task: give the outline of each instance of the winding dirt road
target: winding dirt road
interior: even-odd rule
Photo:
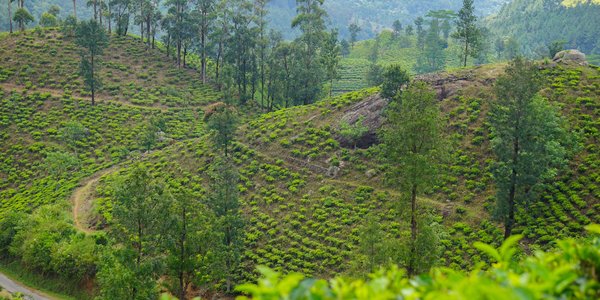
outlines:
[[[84,180],[79,187],[75,190],[71,196],[71,202],[73,203],[72,210],[75,227],[83,232],[90,233],[94,232],[94,230],[89,228],[89,224],[85,223],[93,204],[93,200],[91,197],[98,182],[101,177],[118,169],[118,166],[114,166],[109,168],[101,170]]]

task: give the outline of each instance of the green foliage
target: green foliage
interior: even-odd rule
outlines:
[[[34,21],[34,17],[30,14],[28,10],[24,8],[19,8],[14,12],[13,19],[13,20],[19,24],[20,31],[24,31],[26,25]]]
[[[229,147],[234,137],[235,132],[237,128],[237,124],[238,120],[236,113],[233,108],[224,106],[210,116],[207,123],[207,127],[213,132],[212,136],[214,143],[219,149],[223,151],[224,156],[227,157],[229,153]]]
[[[403,87],[409,83],[410,79],[408,72],[399,65],[392,65],[385,68],[382,77],[383,81],[381,89],[381,94],[383,97],[391,99],[395,97]]]
[[[346,139],[355,147],[362,137],[369,131],[368,127],[364,125],[364,117],[361,116],[352,126],[346,121],[342,121],[340,124],[339,133],[342,137]]]
[[[395,267],[371,274],[368,281],[343,278],[336,278],[329,281],[310,279],[298,274],[291,274],[284,277],[266,268],[259,268],[262,276],[258,283],[239,286],[238,290],[247,294],[256,299],[286,299],[291,296],[300,299],[422,299],[434,298],[440,299],[584,299],[598,297],[598,278],[595,271],[600,266],[600,254],[598,250],[600,240],[596,237],[589,241],[564,240],[558,242],[558,251],[544,252],[538,251],[534,255],[521,259],[515,257],[517,243],[521,237],[515,236],[509,239],[497,250],[490,246],[480,243],[476,246],[497,262],[486,270],[476,269],[470,272],[452,270],[444,268],[434,269],[430,272],[410,279],[406,278],[404,272]]]
[[[463,5],[458,14],[458,19],[456,23],[457,27],[457,31],[451,35],[452,37],[460,41],[462,45],[462,56],[463,66],[466,67],[468,57],[477,57],[479,48],[478,45],[481,41],[481,34],[480,30],[477,26],[477,18],[474,13],[473,0],[463,0]]]
[[[170,227],[169,216],[165,214],[171,205],[171,201],[162,184],[152,179],[146,169],[138,164],[129,175],[116,184],[112,212],[111,235],[120,246],[104,258],[98,277],[101,287],[100,294],[102,299],[115,299],[119,298],[140,299],[156,298],[159,293],[155,282],[162,273],[162,251],[166,242],[168,228]]]
[[[221,268],[225,274],[226,284],[226,291],[230,293],[234,284],[234,276],[240,264],[243,242],[242,238],[244,230],[244,224],[241,214],[240,216],[239,192],[237,188],[238,176],[234,166],[226,160],[215,163],[212,175],[211,193],[208,197],[208,206],[214,213],[217,219],[215,223],[216,230],[221,236],[221,244],[223,251],[223,263]]]
[[[41,15],[39,23],[40,23],[40,26],[45,27],[56,27],[59,25],[59,21],[56,16],[50,13],[46,12]]]
[[[80,67],[85,86],[92,93],[92,105],[94,105],[96,90],[101,88],[101,81],[97,75],[99,66],[98,61],[98,56],[102,55],[103,50],[108,46],[108,37],[104,29],[104,27],[94,20],[79,22],[76,31],[76,44],[85,49],[81,54],[81,63]]]
[[[564,122],[553,107],[548,104],[547,100],[536,94],[540,88],[539,76],[536,66],[529,62],[519,58],[512,62],[506,71],[506,75],[499,78],[496,83],[497,100],[494,104],[490,118],[492,133],[492,147],[496,156],[496,163],[494,175],[497,191],[498,212],[505,225],[505,237],[510,235],[514,222],[515,206],[522,205],[531,201],[536,198],[539,185],[545,179],[550,179],[557,175],[557,168],[564,166],[566,162],[567,150],[572,143],[572,139],[567,133]]]

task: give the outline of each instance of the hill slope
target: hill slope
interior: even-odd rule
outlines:
[[[100,59],[101,64],[100,75],[104,85],[98,94],[100,101],[104,99],[129,104],[162,107],[178,107],[206,104],[219,99],[220,95],[208,86],[203,85],[194,71],[187,69],[177,69],[162,51],[146,47],[140,41],[128,36],[111,36],[109,45]],[[13,85],[35,90],[39,89],[43,91],[47,89],[64,91],[78,97],[89,96],[83,89],[83,84],[79,74],[79,51],[71,37],[64,37],[62,33],[52,30],[41,30],[39,34],[32,31],[2,37],[0,48],[0,81],[4,86]]]
[[[105,82],[105,89],[100,93],[98,105],[92,107],[83,90],[78,74],[77,50],[72,41],[51,30],[39,37],[32,32],[2,37],[0,45],[0,147],[2,155],[0,162],[0,213],[9,210],[22,210],[29,211],[40,205],[67,198],[79,180],[100,169],[152,148],[163,147],[174,141],[200,136],[202,132],[202,105],[218,100],[220,96],[213,89],[198,82],[196,73],[190,70],[178,69],[157,50],[149,49],[131,38],[111,37],[111,45],[104,56],[101,76]],[[162,137],[149,142],[147,136],[154,126],[158,126],[163,133]]]
[[[384,166],[378,145],[364,149],[344,148],[336,138],[340,121],[348,118],[357,108],[377,101],[376,88],[343,95],[308,106],[291,108],[263,115],[240,128],[233,155],[241,176],[242,205],[247,223],[242,279],[254,278],[255,265],[265,265],[278,269],[326,277],[349,270],[366,216],[372,214],[382,225],[389,239],[405,240],[409,225],[401,192],[383,184]],[[483,260],[471,245],[475,241],[497,244],[503,239],[499,224],[491,221],[494,191],[490,168],[490,152],[486,119],[493,81],[504,70],[501,64],[418,78],[432,83],[438,91],[444,113],[448,119],[448,131],[455,147],[445,180],[434,192],[419,200],[421,208],[436,215],[433,222],[442,224],[446,229],[441,242],[444,253],[441,264],[459,268],[468,268]],[[528,244],[548,248],[556,236],[575,236],[583,233],[582,227],[591,222],[599,222],[598,170],[595,166],[598,162],[598,118],[600,110],[600,70],[596,68],[559,67],[545,71],[547,82],[543,94],[560,107],[574,129],[582,131],[581,148],[568,169],[549,185],[539,205],[522,209],[515,232],[525,234]],[[174,186],[192,186],[191,191],[200,197],[206,192],[213,149],[208,141],[200,139],[180,143],[151,155],[145,162],[155,176],[174,178]],[[102,200],[99,210],[109,215],[105,200],[111,195],[110,183],[129,171],[125,168],[103,179],[96,191],[96,197]],[[584,161],[591,167],[582,167]]]
[[[106,92],[104,101],[92,107],[87,100],[63,93],[62,87],[77,90],[79,85],[68,79],[75,71],[61,66],[61,58],[47,58],[50,62],[26,61],[37,47],[74,46],[51,31],[42,42],[29,33],[9,38],[9,42],[25,46],[14,58],[3,48],[0,66],[6,75],[0,84],[0,214],[9,211],[31,211],[43,204],[68,202],[80,182],[90,177],[95,180],[86,193],[91,202],[82,224],[96,230],[102,229],[110,219],[112,183],[131,171],[130,164],[141,161],[154,176],[179,189],[187,189],[200,200],[206,194],[216,153],[205,133],[201,106],[215,98],[199,98],[192,102],[164,102],[157,108],[134,104],[127,88],[120,86],[114,97]],[[248,120],[239,129],[232,155],[240,174],[241,204],[246,223],[245,246],[239,279],[254,279],[256,265],[267,265],[277,269],[325,277],[349,271],[367,215],[371,215],[384,229],[387,240],[405,241],[408,233],[407,210],[401,192],[383,183],[386,167],[378,144],[365,143],[364,148],[345,147],[338,137],[340,122],[356,115],[359,108],[372,105],[371,114],[379,114],[386,102],[377,95],[377,87],[342,95],[310,105],[271,112]],[[440,224],[442,257],[440,264],[458,268],[469,268],[483,260],[471,245],[475,241],[497,244],[503,239],[499,225],[490,220],[494,197],[494,189],[490,171],[489,129],[486,120],[494,80],[503,70],[504,65],[488,65],[480,67],[417,77],[434,85],[446,118],[454,149],[444,182],[418,201],[420,208],[433,215],[431,224]],[[585,224],[600,221],[599,156],[598,140],[600,133],[600,68],[560,65],[543,71],[546,81],[542,94],[560,109],[574,130],[581,133],[580,147],[568,169],[548,184],[539,204],[521,209],[515,232],[523,233],[530,248],[549,248],[556,237],[581,235]],[[152,69],[157,72],[150,82],[138,78],[144,56],[157,54],[131,40],[115,40],[118,46],[105,59],[105,64],[121,61],[132,65],[131,73],[119,70],[139,87],[138,92],[150,92],[156,83],[191,92],[199,87],[195,81],[183,75],[180,82],[171,83],[158,74],[186,72],[173,69],[168,60],[161,59]],[[15,62],[28,63],[34,83],[26,84],[27,77],[12,69]],[[46,66],[65,71],[42,79]],[[164,134],[159,138],[151,139],[158,129]],[[216,94],[210,87],[200,86],[211,95]]]

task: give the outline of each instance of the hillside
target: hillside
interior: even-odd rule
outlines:
[[[341,36],[349,38],[348,26],[353,23],[359,24],[364,30],[359,35],[361,39],[372,38],[384,28],[390,28],[395,20],[400,20],[404,25],[412,23],[415,18],[426,14],[431,10],[458,10],[463,2],[459,0],[425,0],[390,1],[380,0],[369,1],[353,0],[326,0],[323,5],[330,18],[332,27],[340,29]],[[296,13],[296,1],[290,0],[276,0],[270,2],[270,20],[272,27],[283,32],[288,37],[293,36],[293,32],[290,32],[289,23]],[[507,0],[474,0],[478,15],[488,15],[497,12]]]
[[[547,0],[515,0],[504,6],[497,14],[491,15],[485,20],[485,24],[498,39],[514,38],[518,42],[520,50],[525,55],[538,57],[547,55],[547,48],[553,41],[564,41],[566,49],[578,49],[587,54],[600,54],[600,45],[597,37],[600,32],[600,23],[596,20],[600,12],[600,5],[591,3],[578,5],[574,7],[564,7],[559,1]]]
[[[422,1],[398,1],[394,2],[377,0],[377,1],[343,0],[326,0],[324,6],[330,17],[332,27],[339,28],[344,37],[348,36],[347,28],[350,22],[358,22],[364,29],[360,37],[365,38],[372,37],[383,28],[390,28],[393,22],[398,19],[406,24],[412,22],[416,16],[424,15],[430,10],[450,9],[455,10],[460,9],[461,0],[452,0],[436,1],[432,0]],[[289,25],[296,13],[296,0],[274,0],[269,2],[269,17],[270,27],[280,31],[288,38],[292,38],[296,33]],[[60,17],[63,18],[72,13],[73,9],[73,1],[67,0],[34,0],[25,2],[25,7],[33,14],[37,24],[42,13],[47,11],[53,5],[58,5],[61,9]],[[475,0],[478,15],[488,15],[498,11],[507,0]],[[93,16],[93,9],[84,1],[76,0],[79,18],[88,19]],[[0,30],[8,31],[7,10],[3,8],[0,12]],[[139,33],[139,27],[131,25],[131,31]],[[161,10],[164,14],[167,10],[162,2]],[[16,5],[15,2],[13,6],[13,13]]]
[[[0,37],[0,217],[8,216],[15,212],[33,213],[28,228],[20,237],[24,243],[9,247],[10,258],[32,271],[77,284],[86,284],[86,292],[94,293],[94,281],[78,273],[94,274],[102,263],[98,249],[111,243],[104,232],[110,230],[115,186],[140,163],[156,179],[173,190],[186,191],[202,206],[209,191],[218,154],[205,126],[205,109],[222,98],[212,87],[200,84],[196,71],[177,68],[160,50],[150,49],[131,37],[113,37],[102,61],[102,73],[105,83],[97,105],[92,106],[77,75],[77,49],[70,39],[53,30]],[[265,265],[283,272],[297,271],[307,275],[326,278],[351,271],[364,227],[370,218],[382,226],[385,240],[402,242],[409,236],[408,205],[394,184],[384,184],[384,173],[388,170],[374,128],[368,138],[355,145],[348,144],[340,135],[341,122],[355,123],[364,114],[372,124],[381,125],[380,114],[388,103],[378,95],[378,88],[368,88],[313,103],[254,116],[240,106],[241,122],[236,134],[231,156],[239,175],[240,207],[245,225],[240,269],[234,276],[241,282],[257,279],[256,266]],[[472,245],[475,240],[498,246],[503,239],[500,225],[493,220],[494,192],[491,170],[490,132],[487,120],[494,82],[506,65],[493,64],[414,77],[432,85],[438,96],[453,149],[443,182],[418,200],[420,209],[432,216],[429,221],[439,232],[442,257],[438,264],[458,269],[469,269],[490,259],[481,256]],[[552,249],[557,238],[583,236],[583,226],[600,221],[599,158],[600,68],[558,64],[543,70],[544,87],[541,93],[559,109],[579,138],[579,146],[572,154],[569,167],[546,185],[539,202],[529,207],[520,207],[515,232],[525,235],[522,250]],[[369,48],[358,44],[356,51]]]
[[[138,40],[128,36],[112,36],[108,47],[101,58],[100,76],[103,80],[103,86],[98,94],[100,101],[106,100],[143,106],[166,107],[181,107],[207,104],[220,98],[219,94],[207,86],[201,84],[199,75],[188,69],[178,69],[161,51],[147,48]],[[58,30],[48,29],[39,33],[31,32],[3,37],[0,49],[0,81],[5,86],[12,86],[42,91],[49,90],[62,90],[76,97],[89,96],[83,89],[83,84],[79,74],[79,51],[70,37],[64,37]]]
[[[51,203],[59,199],[67,199],[79,180],[95,171],[147,150],[143,139],[153,122],[160,122],[164,137],[150,147],[163,147],[174,141],[200,136],[202,132],[202,106],[218,99],[218,93],[196,81],[197,76],[193,71],[176,69],[172,62],[157,50],[151,50],[131,38],[112,38],[111,47],[103,57],[102,75],[105,79],[105,87],[99,95],[100,104],[91,106],[78,75],[77,49],[69,38],[63,38],[58,32],[51,30],[40,36],[32,32],[2,38],[0,49],[0,92],[2,103],[0,120],[2,157],[0,164],[0,196],[3,200],[0,208],[0,212],[13,209],[29,211],[42,204]]]
[[[244,279],[253,279],[256,265],[266,265],[278,270],[295,271],[319,277],[327,277],[348,270],[367,214],[375,214],[390,239],[402,239],[408,227],[407,219],[399,192],[382,183],[385,170],[378,145],[364,149],[344,148],[337,139],[339,123],[358,107],[379,102],[376,89],[369,89],[332,98],[313,105],[287,109],[263,115],[240,128],[233,156],[241,175],[242,208],[248,226],[244,241],[243,272],[239,275]],[[444,183],[425,198],[419,200],[423,210],[434,212],[435,222],[443,225],[448,232],[441,242],[444,249],[441,264],[457,268],[469,268],[483,260],[471,245],[475,240],[498,245],[503,237],[498,225],[491,220],[494,192],[490,170],[489,134],[485,119],[488,111],[491,84],[502,71],[503,65],[491,65],[478,68],[418,77],[433,84],[439,92],[444,113],[449,122],[448,131],[455,147]],[[600,221],[597,183],[599,179],[595,165],[598,158],[597,142],[600,84],[600,69],[561,66],[546,71],[547,81],[543,94],[560,107],[575,131],[581,131],[581,148],[569,169],[548,185],[548,189],[541,197],[544,201],[521,214],[516,231],[525,235],[529,247],[552,248],[554,238],[581,235],[585,224]],[[170,184],[182,188],[189,186],[198,197],[206,193],[210,163],[215,155],[208,140],[198,139],[179,143],[149,156],[144,163],[154,176],[174,178]],[[93,198],[102,199],[98,210],[109,218],[110,212],[105,201],[111,194],[110,184],[128,172],[126,168],[102,178]]]

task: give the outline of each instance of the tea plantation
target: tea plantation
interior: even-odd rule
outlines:
[[[148,48],[132,37],[111,37],[110,45],[101,59],[101,76],[105,82],[98,95],[99,102],[93,107],[78,75],[78,50],[70,38],[53,29],[26,32],[0,38],[0,218],[11,212],[32,212],[47,204],[69,205],[69,198],[79,186],[95,174],[100,178],[88,197],[91,203],[86,221],[94,235],[111,227],[116,184],[135,172],[133,165],[143,165],[152,178],[159,179],[173,190],[186,191],[196,199],[204,199],[209,192],[214,163],[219,156],[205,124],[205,113],[224,97],[211,86],[201,84],[197,72],[190,68],[178,69],[161,50]],[[384,229],[384,240],[405,240],[410,230],[409,207],[394,183],[385,183],[385,174],[390,168],[385,159],[382,145],[375,143],[364,148],[343,146],[340,140],[341,120],[357,106],[371,99],[379,99],[379,88],[369,88],[349,65],[360,65],[362,70],[369,68],[365,60],[350,56],[342,69],[343,79],[333,88],[338,91],[360,89],[311,104],[255,115],[240,108],[241,121],[232,146],[231,157],[239,176],[240,210],[245,224],[240,266],[235,275],[237,283],[259,279],[256,266],[265,266],[283,273],[294,272],[325,279],[351,272],[365,226],[374,221]],[[488,65],[481,67],[457,70],[418,78],[436,87],[452,151],[442,182],[418,199],[419,209],[432,217],[427,222],[440,229],[441,266],[468,271],[496,259],[480,254],[473,242],[482,242],[498,248],[504,239],[500,225],[494,217],[495,190],[492,173],[491,133],[488,119],[494,79],[503,72],[505,65]],[[570,165],[545,183],[539,202],[520,209],[514,233],[524,236],[520,244],[524,252],[555,249],[558,238],[583,237],[587,225],[600,222],[600,120],[600,67],[559,65],[542,69],[543,87],[541,92],[564,116],[576,138],[576,145],[568,155]],[[423,286],[403,279],[392,288]],[[31,271],[57,272],[42,262]],[[404,276],[399,270],[377,276],[399,278]],[[245,291],[260,296],[261,287],[246,286]],[[278,276],[265,270],[263,275],[277,282]],[[70,238],[77,230],[69,218]],[[292,286],[299,285],[300,277],[293,277]],[[43,245],[48,253],[56,249]],[[94,243],[107,243],[99,237]]]

